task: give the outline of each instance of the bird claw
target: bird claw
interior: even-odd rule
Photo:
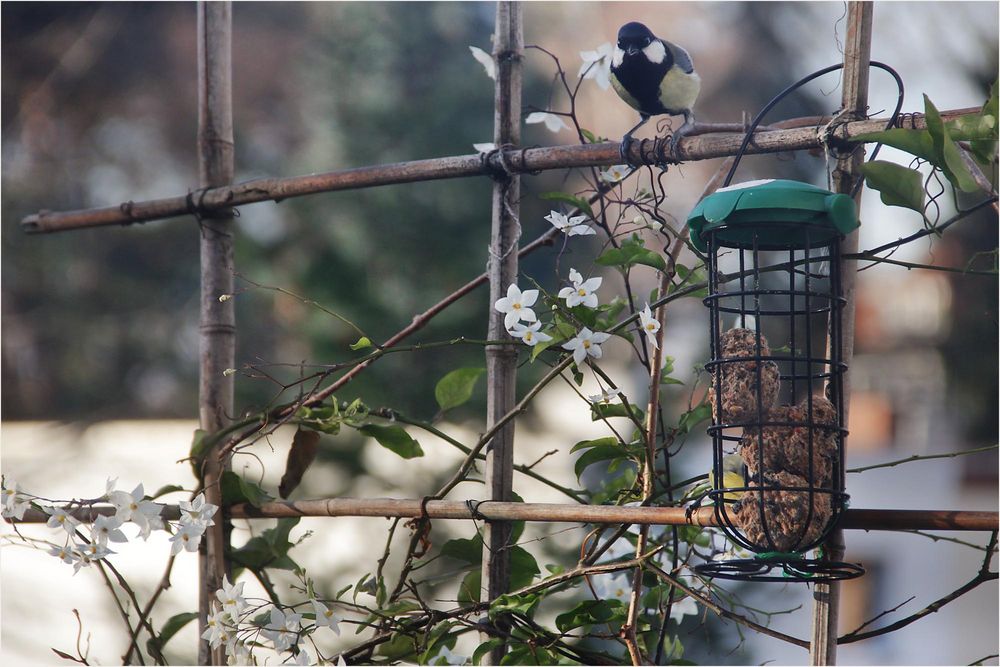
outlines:
[[[620,142],[620,159],[621,163],[633,167],[638,166],[631,161],[630,156],[630,149],[634,139],[629,135],[625,135]]]

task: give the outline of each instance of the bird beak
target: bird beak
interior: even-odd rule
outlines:
[[[629,46],[627,50],[627,55],[631,56],[636,55],[640,51],[637,47],[633,46]]]

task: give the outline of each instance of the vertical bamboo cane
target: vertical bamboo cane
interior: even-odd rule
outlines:
[[[848,119],[863,118],[867,109],[873,14],[873,2],[853,0],[848,6],[847,32],[845,42],[842,95],[842,109],[850,115]],[[840,588],[840,582],[815,585],[810,665],[836,665]],[[845,423],[848,417],[851,392],[850,369],[854,348],[857,262],[842,259],[840,270],[842,289],[847,302],[842,311],[842,340],[841,359],[849,367],[842,379],[845,404],[843,410]],[[838,160],[834,174],[834,191],[849,194],[860,177],[859,168],[864,159],[864,150],[860,145],[851,155]],[[825,558],[838,561],[844,559],[845,547],[843,530],[835,529],[824,544]],[[855,230],[841,242],[841,255],[859,252],[859,231]],[[860,190],[856,202],[860,208]],[[842,476],[845,466],[841,466]]]
[[[521,65],[523,47],[522,8],[519,2],[508,0],[497,2],[494,50],[496,65],[494,142],[497,146],[514,145],[520,143],[520,120],[522,80]],[[490,310],[488,332],[489,340],[512,340],[504,325],[504,315],[492,308],[495,301],[505,295],[508,286],[517,281],[518,261],[520,180],[516,174],[496,178],[493,189],[491,239],[489,253]],[[491,426],[515,406],[515,386],[517,350],[509,344],[487,346],[486,351],[488,391],[487,400],[487,427]],[[483,594],[491,600],[508,591],[509,579],[511,523],[506,522],[486,522],[482,570]],[[507,501],[511,499],[513,471],[513,447],[514,425],[512,420],[498,432],[487,448],[485,474],[489,499]],[[490,664],[498,664],[506,651],[504,645],[491,652]]]
[[[200,366],[199,411],[201,428],[211,434],[227,425],[233,410],[233,379],[224,375],[224,370],[235,365],[235,317],[232,299],[220,303],[219,296],[233,293],[233,216],[231,210],[225,209],[200,220],[201,248]],[[198,143],[200,186],[206,188],[232,184],[234,168],[234,150],[232,125],[231,72],[231,6],[229,2],[207,2],[203,0],[197,4],[198,18],[199,118]],[[200,555],[199,629],[203,632],[214,595],[227,571],[225,553],[228,537],[227,521],[220,510],[205,536]],[[221,507],[220,477],[225,467],[214,452],[208,452],[202,471],[206,501]],[[226,664],[222,647],[212,651],[207,642],[202,639],[199,644],[199,664]]]

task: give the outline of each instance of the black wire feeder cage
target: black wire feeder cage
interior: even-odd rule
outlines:
[[[713,441],[712,489],[707,493],[721,528],[738,549],[692,568],[705,576],[742,580],[819,582],[857,577],[865,572],[860,565],[807,556],[828,537],[848,504],[844,475],[844,411],[842,345],[842,289],[839,262],[839,240],[859,225],[853,198],[795,181],[769,180],[744,183],[718,190],[701,201],[688,218],[693,244],[708,255],[709,293],[704,302],[710,310],[711,360],[705,365],[711,377],[712,424],[707,430]],[[751,553],[740,558],[739,548]]]

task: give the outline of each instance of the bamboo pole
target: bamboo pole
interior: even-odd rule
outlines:
[[[483,520],[514,521],[518,520],[563,523],[718,526],[713,509],[705,506],[690,512],[682,507],[627,506],[505,502],[472,502],[432,500],[426,502],[426,516],[432,519],[451,520]],[[424,516],[423,499],[365,498],[332,498],[266,502],[257,507],[247,504],[230,506],[230,517],[242,519],[304,517],[382,517],[418,518]],[[914,531],[992,531],[1000,528],[1000,515],[994,511],[935,510],[847,509],[838,524],[845,530]],[[83,523],[91,523],[100,515],[115,515],[115,507],[108,505],[88,507],[68,506],[62,508]],[[40,509],[30,508],[21,519],[10,523],[45,523],[51,516]],[[180,513],[177,505],[163,505],[162,518],[176,520]]]
[[[278,202],[291,197],[396,184],[489,175],[506,164],[510,171],[517,173],[614,164],[620,160],[617,141],[598,144],[523,149],[508,149],[487,159],[479,155],[466,155],[371,166],[293,177],[255,179],[231,186],[212,187],[187,194],[145,201],[127,201],[115,206],[63,212],[43,210],[25,217],[19,224],[26,233],[50,233],[90,227],[125,225],[213,211],[230,207],[266,201]],[[759,131],[745,153],[756,154],[823,148],[823,143],[818,131],[823,128],[821,124],[780,130]],[[737,154],[743,134],[712,134],[686,137],[680,141],[680,148],[688,161],[727,157]],[[846,141],[855,136],[884,129],[888,119],[856,120],[839,126],[830,136],[836,141]],[[947,121],[979,112],[979,107],[942,111],[942,117]],[[927,126],[922,114],[907,115],[907,127],[922,129]],[[636,154],[632,159],[637,162],[650,162]]]
[[[873,15],[873,2],[853,0],[848,5],[847,30],[845,40],[841,111],[851,120],[865,117],[867,110]],[[840,593],[840,581],[816,584],[814,592],[810,665],[836,665]],[[842,408],[844,423],[848,421],[851,394],[850,367],[854,350],[857,262],[843,259],[840,265],[842,294],[847,301],[841,311],[841,344],[840,359],[848,367],[841,377],[844,401]],[[858,146],[856,150],[838,158],[833,176],[835,192],[850,195],[861,176],[860,168],[864,160],[864,146]],[[823,558],[833,561],[843,561],[846,548],[843,529],[835,528],[824,543]],[[859,231],[855,230],[840,243],[841,256],[849,256],[859,251]],[[842,484],[846,479],[845,466],[843,461],[840,470]],[[854,199],[860,212],[860,189]]]
[[[232,300],[220,301],[221,295],[233,293],[233,209],[221,208],[200,219],[201,289],[199,413],[201,430],[213,434],[228,425],[233,411],[233,378],[224,374],[225,369],[235,367],[235,314]],[[198,143],[200,185],[204,188],[227,186],[232,183],[234,168],[234,149],[232,125],[231,36],[231,2],[207,2],[202,0],[197,4],[198,18],[199,118]],[[228,521],[223,510],[216,516],[215,524],[206,531],[200,552],[199,635],[204,631],[212,603],[227,571],[225,554],[228,540]],[[220,479],[225,467],[215,449],[206,454],[202,468],[202,483],[207,502],[222,507]],[[212,650],[206,640],[199,640],[199,664],[226,664],[223,647]]]
[[[487,274],[490,286],[488,339],[508,341],[499,345],[488,345],[485,350],[487,373],[487,429],[491,428],[513,409],[516,403],[516,372],[518,353],[504,323],[504,314],[494,309],[493,304],[506,294],[508,286],[517,283],[518,267],[520,176],[502,171],[494,175],[491,236]],[[522,5],[515,0],[500,0],[496,7],[495,38],[493,55],[496,66],[494,125],[494,143],[498,146],[517,146],[520,142],[520,118],[523,56]],[[512,525],[505,521],[486,521],[484,528],[484,542],[482,564],[482,592],[486,600],[494,600],[508,591],[510,579],[510,548]],[[487,498],[492,501],[512,501],[514,429],[514,420],[509,420],[495,435],[487,446],[484,479],[487,486]],[[501,644],[490,652],[492,664],[499,664],[506,651],[506,644]],[[509,629],[505,619],[499,618],[493,622],[501,630]]]

